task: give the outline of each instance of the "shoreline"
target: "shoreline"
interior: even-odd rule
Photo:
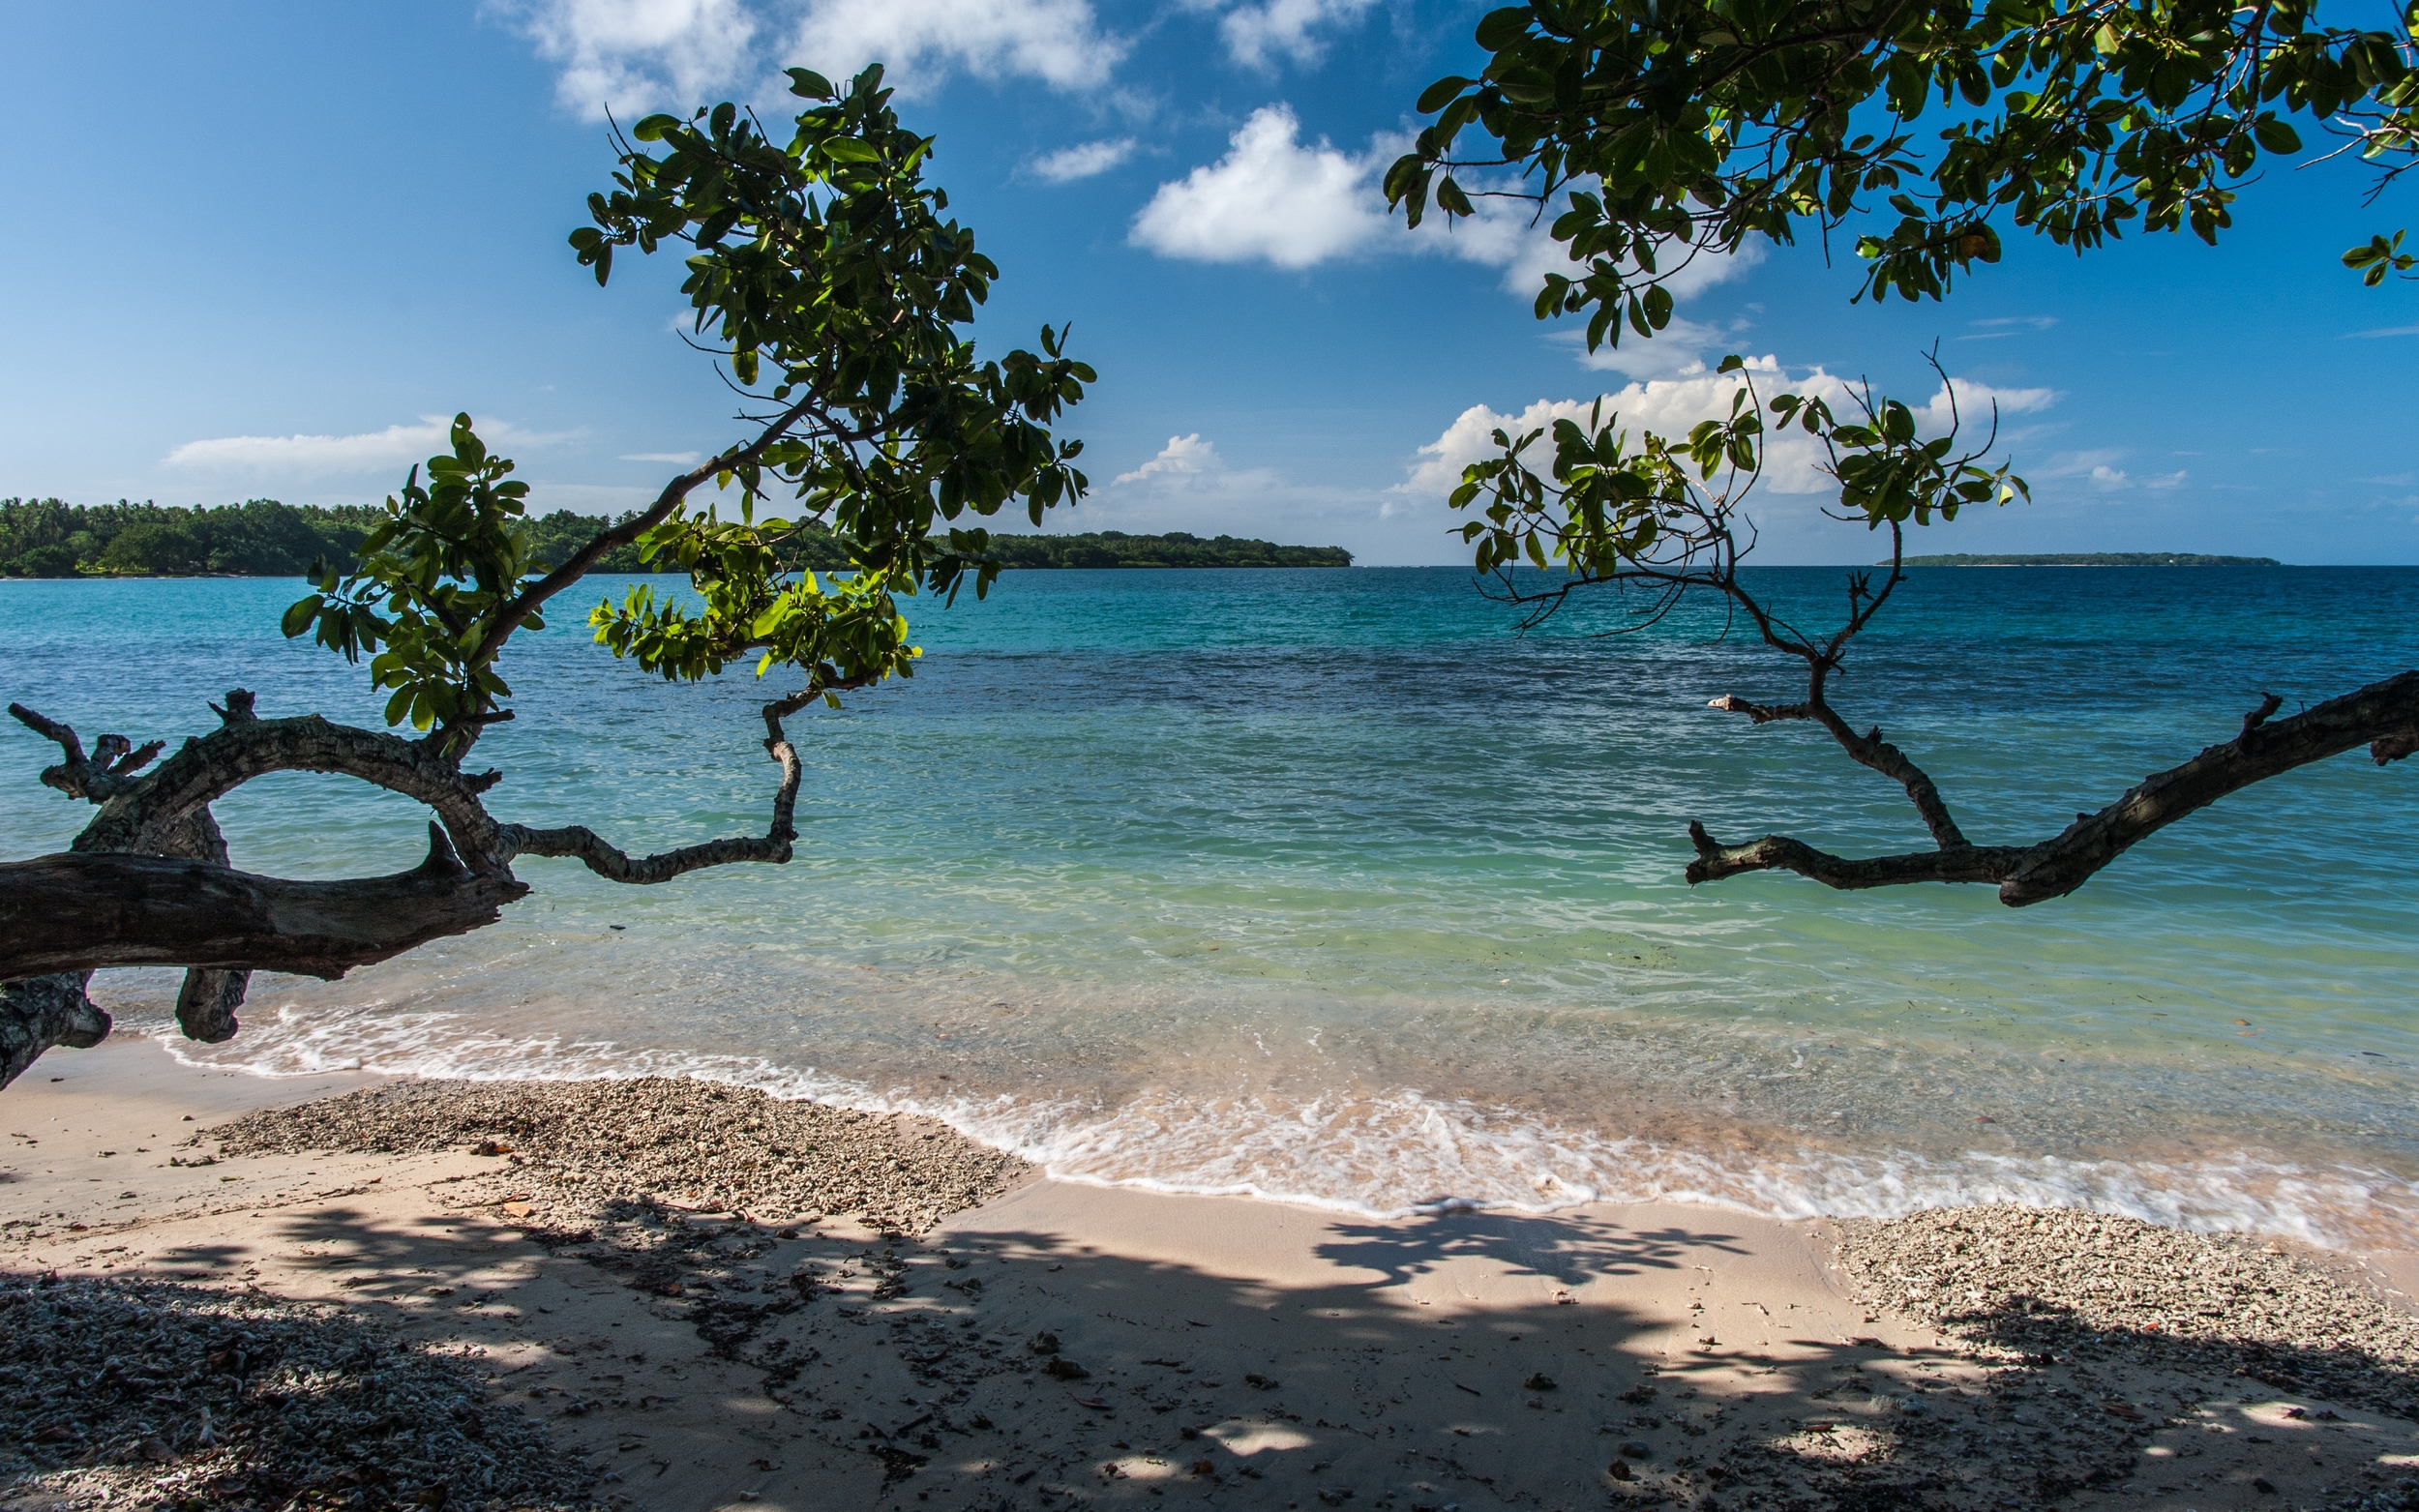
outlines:
[[[80,1283],[138,1277],[368,1319],[472,1369],[494,1407],[538,1421],[606,1507],[1072,1506],[1169,1499],[1239,1507],[1657,1504],[1820,1509],[1894,1488],[1941,1508],[2048,1500],[2077,1506],[2321,1506],[2419,1468],[2419,1427],[2397,1415],[2419,1348],[2363,1374],[2414,1320],[2391,1294],[2415,1276],[2406,1257],[2303,1254],[2072,1214],[1984,1208],[1887,1223],[1785,1222],[1674,1202],[1369,1219],[1246,1198],[1179,1196],[1046,1179],[930,1122],[776,1105],[681,1083],[413,1083],[359,1071],[287,1080],[189,1067],[143,1040],[47,1056],[0,1099],[0,1272]],[[2101,1256],[2166,1326],[2095,1315],[2090,1294],[1965,1322],[1930,1310],[1944,1276],[2057,1297],[2057,1264]],[[2196,1264],[2265,1280],[2266,1375],[2338,1392],[2322,1399],[2242,1375],[2238,1344],[2192,1338]],[[194,1451],[154,1434],[171,1459],[0,1481],[0,1508],[50,1505],[75,1476],[134,1486]],[[261,1130],[315,1120],[352,1141],[427,1140],[427,1148],[235,1152]],[[468,1110],[518,1097],[524,1143],[484,1157],[448,1134]],[[660,1151],[717,1141],[685,1168],[595,1122],[605,1096],[657,1111]],[[897,1227],[765,1207],[855,1179]],[[646,1183],[762,1167],[761,1181],[690,1205]],[[745,1142],[775,1114],[832,1132]],[[2018,1255],[1998,1271],[1954,1271],[1977,1253]],[[2009,1331],[2057,1325],[2054,1348]],[[2313,1305],[2344,1337],[2312,1333]]]

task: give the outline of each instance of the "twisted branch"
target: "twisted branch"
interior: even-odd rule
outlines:
[[[195,976],[272,970],[334,980],[357,966],[381,961],[440,936],[463,934],[498,920],[501,906],[528,891],[513,877],[477,876],[461,863],[438,825],[431,823],[429,857],[413,870],[378,878],[312,882],[264,877],[188,858],[72,852],[0,864],[0,979],[84,972],[108,966],[164,965],[215,968]]]
[[[782,772],[767,831],[763,836],[723,838],[636,859],[580,825],[542,829],[519,825],[501,825],[497,834],[506,859],[526,855],[574,858],[608,880],[640,885],[659,883],[702,868],[741,862],[783,864],[791,860],[796,833],[792,821],[803,768],[781,722],[819,697],[870,685],[877,677],[870,674],[851,679],[816,677],[805,690],[762,705],[767,733],[763,746]]]
[[[1997,884],[2001,902],[2017,907],[2072,893],[2133,845],[2159,830],[2254,783],[2365,746],[2380,767],[2419,752],[2419,669],[2372,684],[2285,719],[2272,720],[2284,700],[2271,693],[2249,714],[2235,739],[2209,747],[2180,765],[2151,775],[2097,813],[2078,815],[2075,823],[2051,839],[2021,846],[1976,846],[1961,841],[1929,851],[1861,859],[1840,858],[1787,836],[1770,835],[1745,845],[1723,845],[1696,822],[1688,830],[1697,856],[1686,873],[1691,884],[1755,871],[1786,870],[1843,891],[1927,881]],[[1865,738],[1878,746],[1878,730]],[[1908,761],[1904,770],[1923,775]]]

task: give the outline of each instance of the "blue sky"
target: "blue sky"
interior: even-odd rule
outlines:
[[[1427,81],[1472,65],[1469,29],[1485,5],[1416,0],[1180,0],[1155,8],[1088,0],[544,0],[489,5],[426,2],[410,6],[10,6],[0,72],[18,112],[0,271],[9,360],[0,367],[0,494],[216,504],[255,496],[332,503],[382,497],[464,408],[521,463],[539,507],[612,511],[650,496],[675,462],[736,437],[728,394],[674,336],[676,261],[629,267],[599,291],[563,244],[612,167],[599,104],[622,113],[731,98],[774,102],[778,68],[890,64],[909,124],[940,137],[934,173],[1005,275],[976,333],[996,352],[1064,320],[1102,382],[1073,416],[1097,490],[1052,528],[1221,531],[1348,547],[1373,564],[1458,560],[1441,495],[1496,416],[1580,406],[1601,393],[1640,424],[1680,430],[1719,396],[1689,365],[1733,350],[1769,360],[1767,380],[1801,386],[1861,375],[1919,402],[1938,388],[1918,355],[1934,342],[1968,401],[1998,398],[2006,439],[2037,497],[1930,533],[1923,549],[2183,549],[2267,554],[2297,562],[2419,562],[2419,426],[2411,423],[2419,284],[2366,291],[2334,261],[2344,246],[2411,219],[2409,197],[2364,212],[2356,167],[2282,171],[2247,193],[2225,244],[2141,237],[2081,260],[2028,237],[1944,305],[1851,306],[1856,271],[1806,248],[1739,259],[1682,303],[1682,324],[1606,369],[1528,311],[1538,240],[1516,222],[1406,232],[1375,190]],[[1782,459],[1763,509],[1768,561],[1855,561],[1872,554],[1858,530],[1821,521],[1803,462]]]

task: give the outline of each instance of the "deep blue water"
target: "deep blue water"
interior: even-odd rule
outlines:
[[[1010,574],[986,602],[909,607],[927,656],[914,679],[791,722],[809,769],[797,861],[618,889],[563,861],[523,863],[535,891],[503,925],[328,984],[263,978],[243,1036],[192,1057],[274,1072],[345,1063],[476,1075],[590,1075],[676,1068],[876,1106],[916,1106],[1074,1175],[1390,1208],[1446,1199],[1531,1202],[1684,1193],[1782,1212],[1890,1212],[1926,1201],[2024,1196],[2359,1243],[2419,1243],[2411,954],[2419,909],[2403,875],[2416,774],[2348,756],[2255,788],[2153,838],[2069,900],[2010,911],[1983,888],[1839,895],[1788,875],[1685,886],[1689,818],[1729,839],[1780,830],[1844,852],[1924,845],[1904,796],[1804,726],[1755,726],[1704,706],[1718,693],[1784,702],[1803,689],[1792,665],[1723,628],[1709,605],[1627,636],[1616,604],[1590,604],[1525,637],[1456,570]],[[2029,841],[2233,730],[2265,689],[2298,706],[2419,663],[2419,570],[2378,569],[1919,570],[1835,687],[1834,702],[1926,764],[1977,842]],[[507,663],[522,715],[483,743],[503,818],[586,822],[634,851],[762,827],[771,783],[749,676],[670,687],[611,660],[567,611]],[[277,635],[293,582],[0,582],[6,694],[92,732],[171,736],[209,727],[204,698],[246,685],[263,708],[375,723],[365,672]],[[407,804],[326,778],[256,783],[219,806],[239,865],[294,875],[358,875],[411,864],[426,833]],[[50,750],[13,725],[0,747],[0,855],[58,848],[85,815],[32,780]],[[1840,569],[1766,569],[1756,580],[1811,623],[1839,608]],[[137,1028],[159,1023],[168,979],[129,972],[107,988]]]

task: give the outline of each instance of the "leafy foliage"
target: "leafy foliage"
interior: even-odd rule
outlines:
[[[1762,404],[1747,365],[1736,355],[1724,359],[1717,371],[1738,374],[1727,418],[1701,422],[1683,442],[1642,431],[1635,440],[1597,404],[1586,427],[1565,418],[1552,424],[1552,458],[1538,466],[1530,453],[1548,431],[1492,432],[1499,455],[1467,467],[1449,504],[1478,514],[1461,527],[1479,573],[1496,573],[1504,598],[1533,607],[1532,623],[1561,608],[1571,592],[1599,584],[1641,585],[1651,590],[1640,623],[1659,618],[1691,587],[1717,590],[1751,617],[1766,639],[1803,655],[1816,651],[1821,642],[1783,626],[1740,583],[1735,570],[1755,540],[1742,507],[1761,476],[1772,435],[1794,428],[1820,443],[1841,496],[1832,516],[1890,533],[1890,575],[1877,591],[1862,577],[1852,579],[1849,623],[1832,648],[1853,636],[1898,579],[1904,526],[1952,519],[1966,506],[2029,496],[2025,480],[1981,460],[1991,444],[1959,453],[1956,426],[1948,435],[1925,438],[1906,404],[1863,391],[1855,396],[1858,413],[1842,420],[1824,398],[1784,393]],[[1568,575],[1541,589],[1521,587],[1508,570],[1525,562],[1540,569],[1566,568]]]
[[[788,666],[808,674],[807,697],[911,671],[915,654],[894,596],[955,589],[971,569],[979,594],[999,571],[986,531],[940,525],[1023,499],[1032,519],[1085,489],[1076,442],[1057,443],[1047,428],[1095,375],[1061,351],[1063,333],[1042,330],[1043,357],[1020,350],[984,365],[961,332],[998,275],[966,227],[940,218],[946,194],[921,181],[933,143],[901,128],[875,67],[840,94],[814,73],[792,69],[793,93],[808,103],[786,148],[730,103],[689,117],[648,116],[621,142],[613,191],[589,196],[593,222],[570,234],[577,259],[608,283],[617,249],[685,243],[696,333],[717,339],[734,384],[761,403],[756,436],[671,481],[651,508],[618,521],[551,567],[540,559],[511,461],[489,455],[465,414],[454,422],[451,454],[430,459],[425,487],[416,471],[346,573],[328,568],[284,624],[354,660],[369,654],[374,685],[392,691],[387,719],[429,731],[457,759],[511,692],[493,666],[513,633],[542,627],[542,606],[620,549],[634,547],[642,565],[685,573],[702,603],[694,607],[644,584],[589,615],[598,641],[668,679],[702,678],[754,652],[758,675]],[[737,491],[733,519],[689,499],[707,481]],[[798,519],[757,518],[771,489],[786,487],[801,507]],[[850,557],[846,576],[818,576],[837,532]]]
[[[1019,498],[1035,525],[1049,506],[1080,496],[1088,482],[1073,464],[1081,443],[1054,443],[1047,428],[1096,375],[1062,353],[1063,333],[1043,328],[1041,356],[1020,350],[986,365],[959,334],[999,275],[967,227],[941,219],[946,193],[920,181],[933,142],[900,127],[877,65],[858,76],[844,96],[808,70],[791,70],[792,93],[810,102],[786,148],[728,104],[686,120],[650,115],[632,131],[638,144],[663,144],[660,156],[627,144],[613,193],[589,197],[594,224],[571,235],[580,258],[605,283],[618,247],[651,252],[668,238],[694,245],[685,284],[699,335],[718,341],[739,385],[768,384],[762,398],[797,426],[724,476],[742,488],[742,528],[755,530],[749,509],[785,486],[808,518],[826,521],[855,543],[860,565],[890,581],[951,593],[971,569],[979,594],[996,576],[984,529],[954,527],[967,515],[989,517]],[[701,556],[716,556],[726,527],[675,519],[656,528],[656,555],[694,530]],[[777,550],[784,526],[770,520],[759,532]]]
[[[2419,256],[2402,250],[2407,230],[2399,228],[2389,237],[2381,234],[2373,237],[2370,243],[2345,251],[2342,259],[2345,267],[2362,273],[2365,286],[2375,287],[2391,273],[2406,278],[2419,278],[2412,270],[2419,265]]]
[[[1697,254],[1731,252],[1754,236],[1788,244],[1806,230],[1824,237],[1865,215],[1897,219],[1858,236],[1866,294],[1942,298],[1957,276],[1999,259],[2006,227],[2029,230],[2080,252],[2134,229],[2190,232],[2212,244],[2231,222],[2233,199],[2264,157],[2299,152],[2304,126],[2376,116],[2363,151],[2408,154],[2419,0],[2408,7],[2402,33],[2319,25],[2314,0],[1989,0],[1979,8],[1962,0],[1540,0],[1489,13],[1475,34],[1491,57],[1479,76],[1439,79],[1418,102],[1437,118],[1387,174],[1386,191],[1416,225],[1431,199],[1449,216],[1473,214],[1472,190],[1568,204],[1551,228],[1584,271],[1547,275],[1537,314],[1590,311],[1589,345],[1659,329],[1670,320],[1669,278]],[[1511,188],[1455,173],[1509,166],[1520,181]],[[1487,144],[1465,153],[1465,133]]]
[[[317,641],[354,662],[370,652],[373,686],[392,692],[385,720],[426,731],[440,720],[453,727],[475,726],[510,690],[491,665],[504,638],[491,636],[501,612],[533,583],[530,533],[521,519],[528,485],[510,478],[514,463],[487,453],[464,413],[451,427],[452,453],[429,459],[427,486],[415,466],[402,494],[385,500],[388,519],[360,543],[358,564],[349,574],[323,568],[314,592],[288,608],[281,627],[289,638],[314,631]],[[544,628],[534,610],[520,622],[530,630]]]

